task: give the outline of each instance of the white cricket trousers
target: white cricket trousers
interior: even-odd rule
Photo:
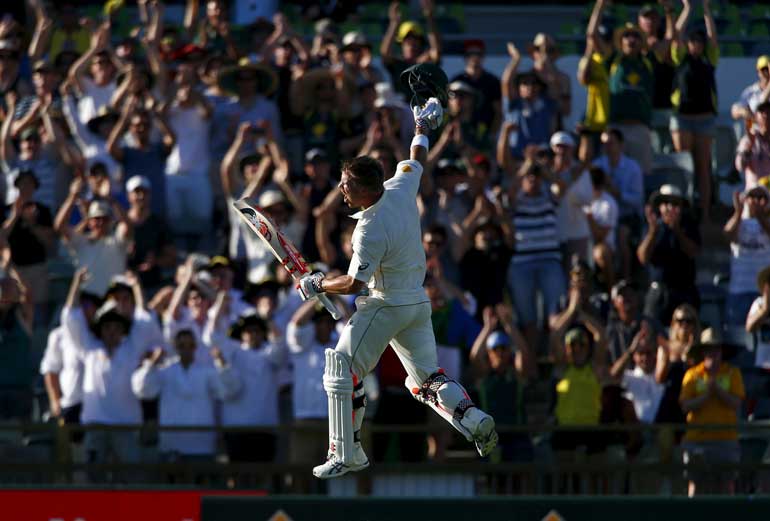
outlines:
[[[408,375],[421,384],[432,374],[438,370],[436,344],[431,319],[432,308],[429,300],[408,304],[390,304],[379,298],[370,296],[362,297],[356,299],[357,310],[343,329],[335,350],[348,354],[352,360],[352,372],[361,380],[374,369],[388,344],[393,347]]]

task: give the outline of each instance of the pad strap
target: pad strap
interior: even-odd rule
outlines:
[[[435,405],[439,406],[438,396],[438,392],[441,387],[449,383],[454,381],[444,373],[442,368],[439,371],[432,374],[424,381],[418,392],[426,401],[429,401]],[[458,403],[453,412],[453,417],[458,420],[462,419],[467,409],[476,405],[470,399],[466,397]]]

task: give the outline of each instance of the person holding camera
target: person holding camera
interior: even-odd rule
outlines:
[[[650,269],[653,281],[647,293],[645,305],[645,314],[656,318],[664,323],[668,323],[675,308],[683,303],[689,303],[697,309],[700,303],[700,297],[695,283],[696,277],[695,259],[700,254],[701,238],[697,224],[687,211],[687,202],[679,188],[673,185],[665,184],[651,196],[650,203],[645,208],[645,214],[648,226],[647,232],[637,250],[637,256],[640,263]]]

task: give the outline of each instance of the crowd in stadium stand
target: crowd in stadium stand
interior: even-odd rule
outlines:
[[[397,2],[381,8],[389,23],[378,50],[362,31],[340,32],[338,23],[316,12],[315,34],[298,34],[283,13],[259,19],[236,36],[224,0],[188,1],[182,26],[167,24],[162,1],[138,0],[139,19],[120,35],[114,23],[84,17],[75,3],[29,0],[26,26],[8,15],[0,20],[0,151],[4,213],[0,238],[0,419],[47,420],[69,424],[254,427],[299,426],[288,437],[270,432],[164,432],[90,429],[73,439],[83,462],[200,461],[319,463],[326,455],[327,400],[322,381],[325,348],[332,347],[356,304],[353,298],[339,300],[346,317],[338,322],[311,301],[303,304],[287,273],[239,218],[231,202],[252,197],[320,272],[347,272],[354,221],[337,188],[341,162],[363,154],[380,160],[388,174],[408,155],[413,126],[409,91],[398,75],[415,62],[442,62],[442,45],[431,0],[423,0],[411,20]],[[726,223],[713,209],[712,167],[719,43],[709,0],[698,7],[670,0],[642,7],[635,22],[609,26],[603,13],[609,1],[597,0],[587,24],[585,52],[576,71],[560,69],[558,44],[553,36],[539,32],[525,50],[508,43],[509,62],[499,77],[484,68],[485,41],[464,42],[465,69],[450,80],[446,123],[434,133],[418,196],[427,266],[425,289],[430,299],[441,367],[460,378],[501,428],[551,420],[561,428],[543,442],[523,433],[502,433],[493,461],[582,460],[740,462],[737,430],[706,430],[591,433],[580,428],[605,424],[736,424],[747,419],[754,405],[769,397],[763,370],[770,367],[770,56],[756,59],[757,79],[731,109],[733,118],[746,124],[734,161],[743,180]],[[441,430],[404,387],[404,372],[390,349],[365,383],[376,424],[425,424],[427,431]],[[723,327],[701,327],[697,270],[708,232],[716,228],[731,256]],[[674,151],[691,153],[696,199],[672,180],[649,187],[653,165],[651,122],[655,111],[668,111]],[[455,441],[451,432],[440,434],[376,432],[369,441],[375,461],[443,461]],[[734,491],[734,475],[690,472],[690,493]],[[572,113],[571,76],[587,88],[586,111],[576,128],[564,126]],[[727,337],[744,329],[753,334],[754,351]],[[543,417],[531,418],[533,395],[545,402]],[[525,53],[535,65],[523,71]]]

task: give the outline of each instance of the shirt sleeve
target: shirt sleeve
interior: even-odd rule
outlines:
[[[682,387],[680,392],[679,401],[687,400],[691,399],[697,396],[697,393],[695,385],[696,381],[695,373],[691,370],[688,370],[683,378]]]
[[[379,265],[385,253],[385,242],[384,238],[378,238],[371,234],[365,232],[358,235],[354,234],[353,243],[353,254],[347,274],[352,277],[363,282],[368,282],[371,278]]]
[[[137,369],[133,373],[131,379],[131,385],[132,391],[137,398],[142,399],[151,399],[159,396],[162,388],[162,380],[163,382],[162,372],[150,362],[146,361]]]
[[[685,57],[687,50],[686,46],[680,45],[677,41],[673,41],[671,45],[671,56],[674,66],[680,66]]]
[[[312,345],[314,335],[314,325],[311,323],[301,326],[296,325],[293,321],[287,325],[286,338],[287,345],[291,353],[297,354],[302,352]]]
[[[398,188],[403,187],[407,189],[416,197],[419,191],[421,176],[423,172],[423,167],[418,161],[412,160],[406,160],[398,163],[394,178],[388,181],[391,187]]]
[[[743,400],[745,397],[745,389],[744,384],[741,373],[737,368],[733,367],[731,370],[730,393],[738,397]]]
[[[54,329],[49,335],[47,341],[47,345],[40,367],[40,374],[44,375],[48,373],[58,373],[62,371],[63,367],[63,355],[61,343],[61,329]]]

